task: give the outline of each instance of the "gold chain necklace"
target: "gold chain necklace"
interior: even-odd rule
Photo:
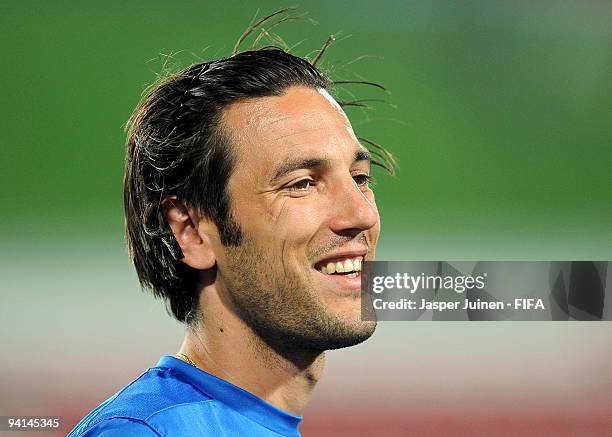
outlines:
[[[183,353],[176,353],[175,356],[176,357],[186,362],[194,367],[198,368],[198,367],[194,361],[187,355]]]

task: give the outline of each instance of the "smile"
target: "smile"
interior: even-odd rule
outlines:
[[[361,271],[363,258],[362,256],[358,256],[358,257],[341,259],[330,261],[319,267],[319,271],[324,274],[329,275],[336,275],[340,274],[345,275],[349,277],[357,277]]]

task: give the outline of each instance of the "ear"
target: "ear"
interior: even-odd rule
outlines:
[[[216,264],[216,259],[211,242],[210,227],[200,225],[201,220],[200,215],[196,209],[178,200],[176,196],[169,196],[162,201],[162,205],[165,217],[184,255],[182,262],[195,269],[202,270],[206,270],[211,268]]]

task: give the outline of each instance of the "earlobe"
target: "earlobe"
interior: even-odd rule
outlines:
[[[209,234],[210,230],[205,227],[200,225],[200,214],[192,207],[177,199],[177,196],[169,196],[162,201],[162,205],[165,217],[184,255],[182,261],[186,264],[195,269],[204,270],[212,268],[216,264],[216,259],[212,245],[212,240]]]

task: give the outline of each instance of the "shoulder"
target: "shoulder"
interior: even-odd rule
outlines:
[[[151,437],[157,437],[161,436],[157,432],[144,422],[131,418],[113,418],[102,420],[84,430],[79,430],[78,427],[69,433],[67,437],[130,437],[134,436]]]
[[[162,435],[147,420],[152,417],[156,417],[158,421],[165,416],[176,414],[181,405],[207,404],[211,401],[210,397],[193,387],[189,382],[182,379],[181,375],[168,368],[156,367],[147,370],[141,376],[105,401],[85,416],[71,432],[70,437],[110,436],[121,435],[141,435],[146,436]]]
[[[70,432],[67,437],[133,437],[137,436],[148,437],[202,437],[223,435],[227,430],[238,432],[232,435],[240,435],[239,431],[246,429],[243,417],[226,409],[222,404],[212,400],[198,402],[177,404],[156,412],[144,419],[138,419],[131,417],[108,417],[108,415],[86,423],[81,423]]]

